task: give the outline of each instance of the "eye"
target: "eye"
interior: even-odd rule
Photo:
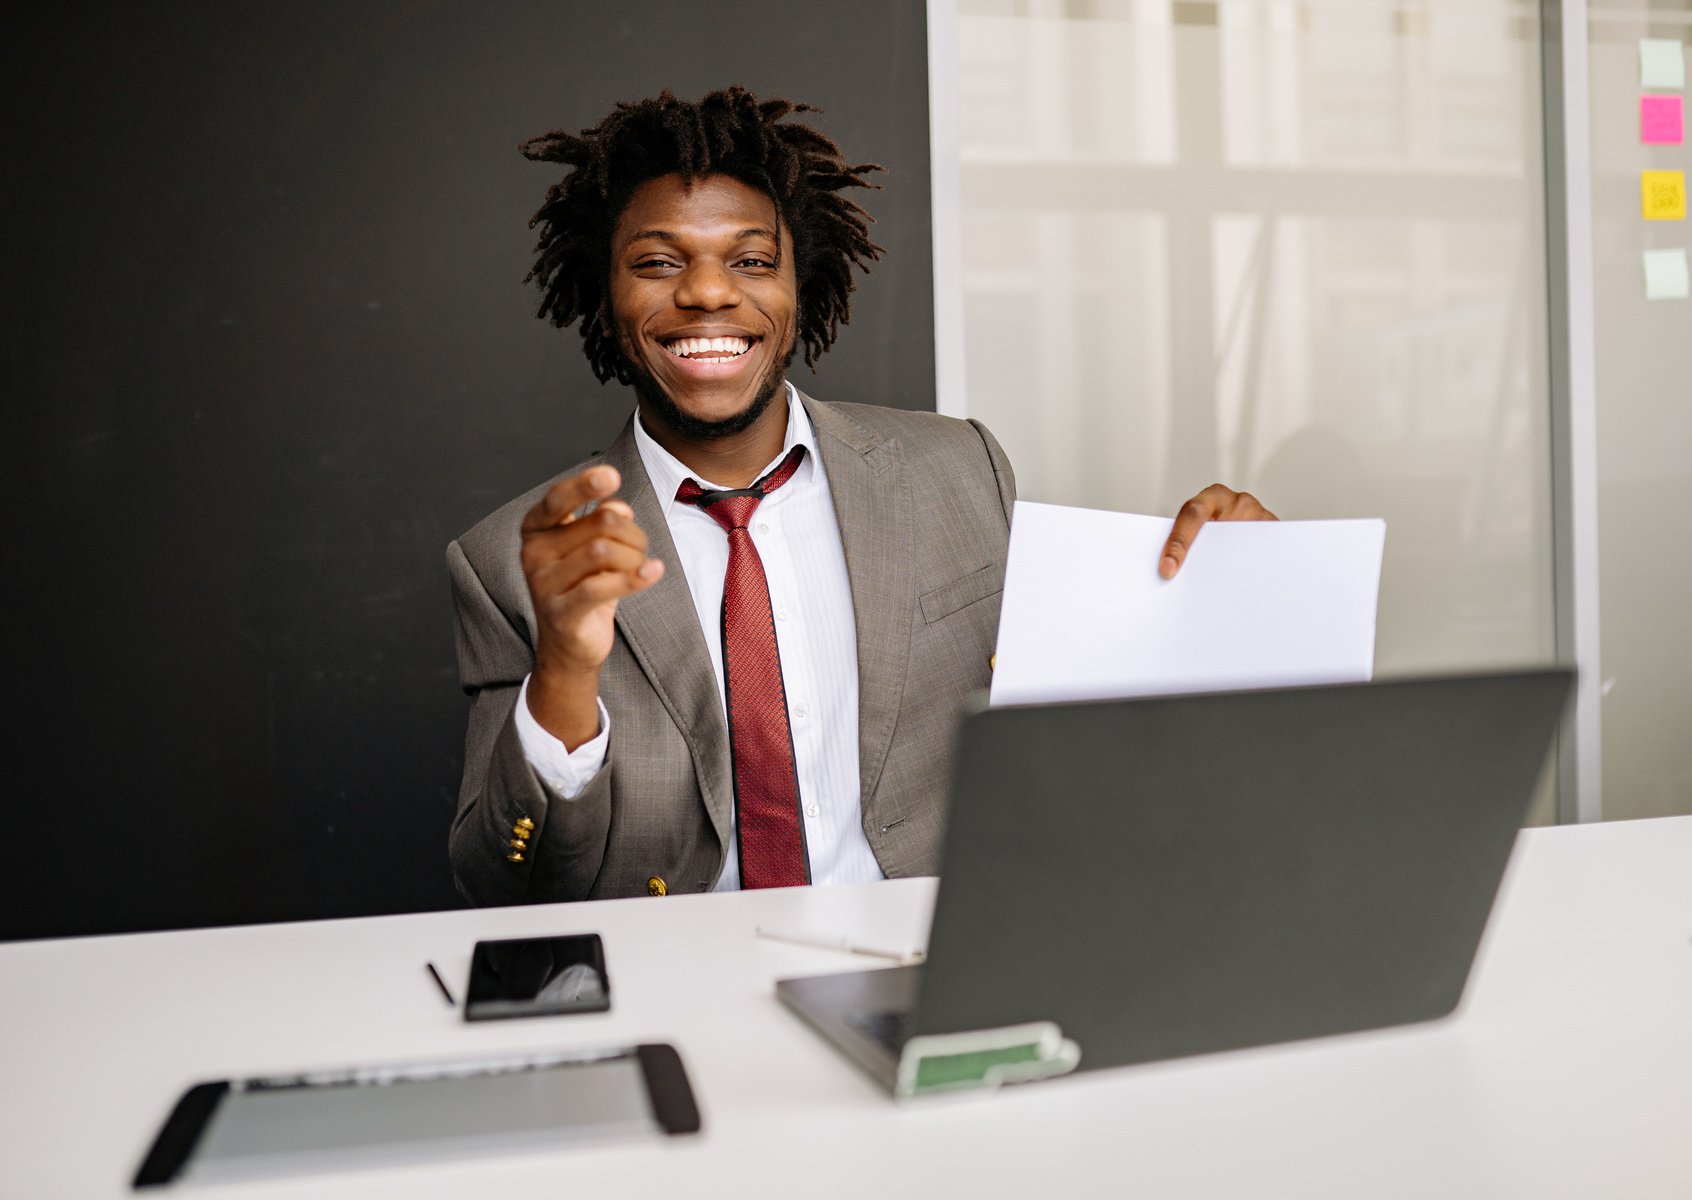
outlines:
[[[676,269],[676,263],[662,257],[650,256],[638,260],[631,264],[631,270],[643,273]]]
[[[733,264],[737,268],[774,270],[777,264],[771,259],[759,254],[755,254],[742,257]]]

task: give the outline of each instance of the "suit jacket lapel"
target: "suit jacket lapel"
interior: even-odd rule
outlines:
[[[835,409],[802,395],[816,433],[844,546],[854,607],[859,668],[861,805],[867,815],[896,725],[907,670],[914,602],[912,587],[913,505],[898,443],[877,437]]]
[[[649,541],[649,553],[663,561],[667,569],[659,582],[643,592],[620,600],[616,615],[618,629],[658,697],[686,740],[709,816],[722,846],[727,846],[732,825],[732,775],[728,739],[719,694],[693,600],[658,499],[643,466],[633,437],[632,420],[603,455],[603,461],[619,469],[624,482],[617,496],[629,503]]]

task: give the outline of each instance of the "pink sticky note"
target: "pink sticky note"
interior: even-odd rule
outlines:
[[[1640,102],[1640,124],[1642,141],[1647,144],[1681,144],[1683,140],[1683,110],[1682,97],[1678,95],[1664,96],[1643,96]]]

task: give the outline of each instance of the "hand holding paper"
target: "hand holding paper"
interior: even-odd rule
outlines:
[[[1222,484],[1213,484],[1183,504],[1174,519],[1159,560],[1159,575],[1166,580],[1173,579],[1177,574],[1202,526],[1209,522],[1221,522],[1279,520],[1250,493],[1237,492]]]
[[[1175,580],[1159,578],[1160,551],[1173,526],[1170,519],[1019,502],[1014,513],[991,696],[994,705],[1369,679],[1372,670],[1375,618],[1385,530],[1383,520],[1209,523]]]

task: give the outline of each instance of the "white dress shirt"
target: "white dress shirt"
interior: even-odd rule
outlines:
[[[809,419],[791,383],[787,384],[789,417],[782,450],[758,476],[774,468],[796,444],[808,450],[792,479],[761,501],[748,530],[764,567],[770,593],[793,742],[812,882],[822,884],[872,881],[884,878],[863,831],[860,814],[857,647],[850,583],[832,496]],[[704,509],[674,500],[678,487],[689,477],[708,490],[723,486],[695,475],[650,437],[637,417],[633,428],[637,448],[677,550],[680,565],[690,589],[722,703],[725,695],[720,613],[729,551],[725,530]],[[604,765],[611,731],[610,717],[601,703],[599,735],[571,753],[533,718],[526,704],[527,678],[515,707],[518,733],[526,758],[542,780],[567,799],[575,796]],[[727,862],[714,890],[739,888],[737,841],[731,825]]]

